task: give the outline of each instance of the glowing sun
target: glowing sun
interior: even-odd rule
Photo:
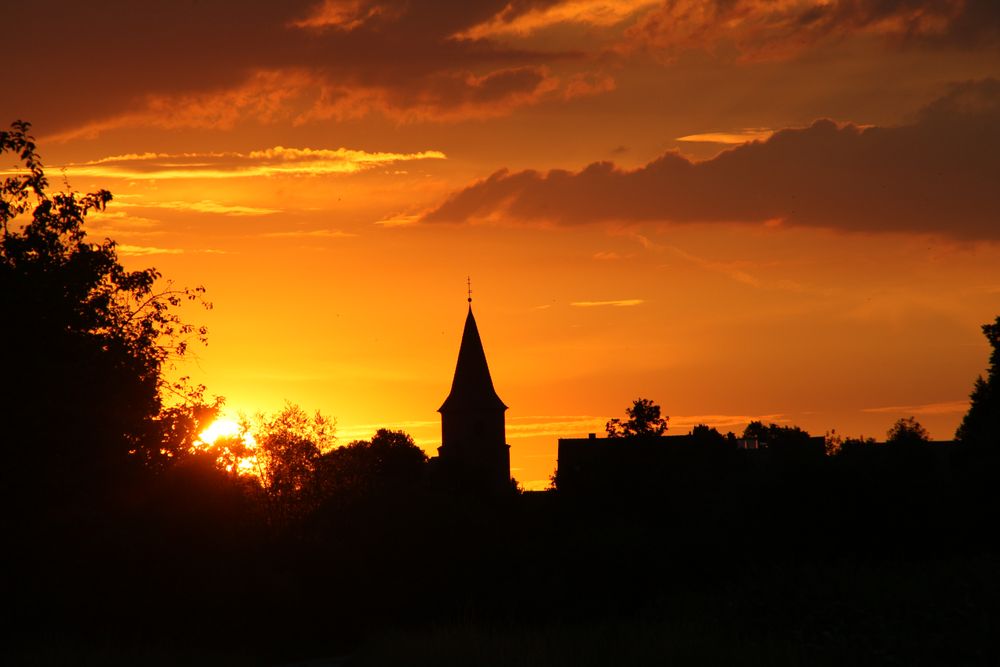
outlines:
[[[198,444],[212,445],[221,439],[227,439],[240,438],[241,434],[240,424],[234,420],[223,418],[218,418],[199,434]],[[249,445],[248,439],[252,441],[252,436],[245,434],[242,439],[245,444]]]
[[[218,455],[218,463],[228,472],[235,472],[241,475],[255,475],[258,470],[258,461],[256,451],[257,443],[253,435],[242,427],[240,423],[235,420],[219,417],[200,433],[195,445],[195,449],[201,448],[215,451]]]

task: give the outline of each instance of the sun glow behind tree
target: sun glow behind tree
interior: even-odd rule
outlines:
[[[201,432],[192,449],[193,452],[201,451],[214,452],[217,456],[217,464],[228,472],[240,475],[250,475],[259,476],[259,462],[257,454],[258,445],[254,435],[250,432],[249,424],[245,419],[237,420],[220,416]]]

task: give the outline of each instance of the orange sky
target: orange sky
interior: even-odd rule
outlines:
[[[978,327],[1000,313],[1000,7],[991,0],[629,0],[422,1],[162,2],[47,3],[44,14],[28,3],[0,8],[8,57],[0,121],[31,120],[53,182],[79,190],[110,189],[116,201],[93,222],[92,234],[113,236],[129,266],[154,266],[182,285],[205,284],[216,309],[192,315],[210,326],[210,346],[182,368],[237,411],[275,410],[288,400],[337,418],[342,443],[385,426],[405,428],[432,454],[439,438],[438,407],[449,389],[464,318],[466,275],[472,275],[477,317],[498,392],[507,404],[513,475],[528,486],[544,485],[554,465],[556,438],[598,431],[639,395],[661,403],[676,434],[699,422],[738,432],[751,417],[797,424],[810,431],[881,436],[896,418],[913,414],[938,438],[951,438],[988,351]]]

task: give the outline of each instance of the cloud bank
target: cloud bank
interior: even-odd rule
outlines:
[[[964,50],[995,48],[1000,42],[1000,3],[990,0],[410,0],[202,0],[198,2],[109,0],[99,3],[53,0],[46,3],[44,21],[33,3],[0,2],[0,25],[5,26],[5,46],[15,59],[5,73],[5,95],[0,100],[0,118],[29,118],[47,139],[76,139],[123,127],[227,129],[244,122],[297,124],[380,113],[398,122],[458,120],[499,116],[528,105],[605,93],[616,88],[611,74],[622,58],[644,53],[667,62],[686,50],[708,51],[727,60],[781,60],[846,37],[873,34],[897,45],[930,43]],[[537,37],[546,29],[564,36],[556,41]]]
[[[72,0],[47,2],[44,21],[31,3],[2,3],[0,25],[7,27],[5,47],[19,58],[6,74],[5,89],[18,92],[0,99],[0,116],[29,118],[50,139],[88,137],[119,127],[204,128],[225,129],[243,121],[300,123],[331,118],[352,118],[376,111],[400,121],[497,116],[547,97],[564,97],[573,77],[563,81],[550,73],[548,66],[577,56],[564,51],[518,48],[487,37],[458,39],[458,34],[502,14],[512,21],[543,3],[499,0],[283,0],[202,0],[196,4],[162,0],[82,3]],[[49,72],[58,72],[60,85],[53,85]]]
[[[864,127],[821,120],[806,128],[780,130],[764,141],[755,141],[724,152],[710,160],[695,163],[672,151],[636,170],[623,170],[608,162],[596,162],[579,171],[500,171],[455,193],[421,220],[428,223],[491,221],[569,225],[608,222],[720,223],[725,222],[784,224],[854,231],[934,233],[961,239],[1000,240],[1000,199],[995,192],[1000,178],[1000,80],[962,83],[918,113],[914,123],[895,127]]]

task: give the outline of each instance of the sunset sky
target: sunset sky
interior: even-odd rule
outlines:
[[[545,485],[555,463],[556,439],[598,431],[640,395],[661,403],[675,434],[700,422],[739,433],[751,418],[879,439],[898,417],[914,415],[938,439],[951,439],[989,350],[979,328],[1000,314],[1000,4],[994,0],[383,0],[173,0],[83,2],[60,0],[0,6],[6,51],[0,121],[30,120],[54,189],[110,190],[116,198],[91,224],[91,235],[114,238],[128,267],[154,266],[179,285],[205,285],[215,310],[189,314],[210,328],[210,344],[178,370],[225,397],[230,413],[278,410],[286,400],[337,418],[340,442],[370,436],[376,427],[404,428],[431,454],[440,442],[438,409],[450,387],[466,310],[466,276],[497,391],[506,404],[513,475],[531,489]]]

